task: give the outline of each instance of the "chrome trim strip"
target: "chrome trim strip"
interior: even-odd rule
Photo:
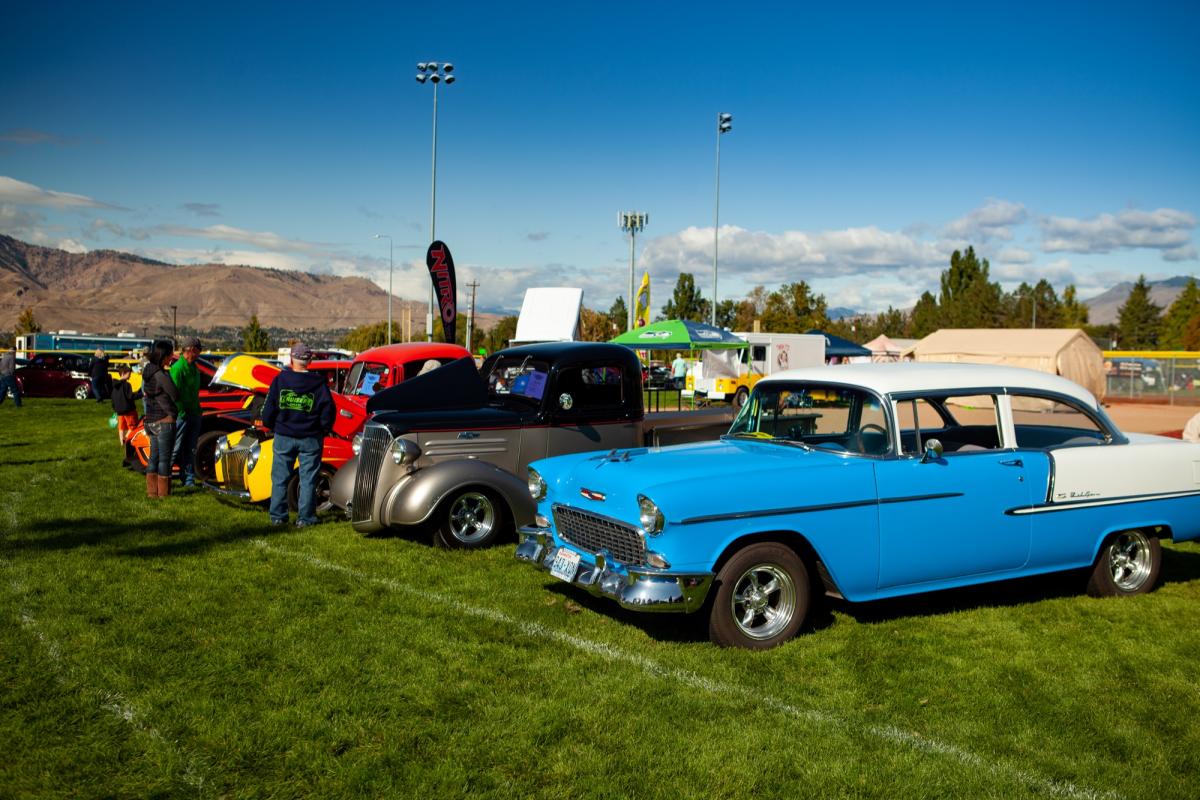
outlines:
[[[221,496],[232,497],[246,501],[250,500],[250,493],[247,491],[239,491],[231,489],[227,489],[217,484],[207,481],[200,481],[202,487]]]
[[[1177,499],[1200,496],[1200,490],[1121,497],[1054,502],[1024,507],[1017,507],[1006,510],[1005,514],[1010,516],[1048,513],[1117,505],[1124,505],[1161,500]]]
[[[924,495],[866,499],[862,500],[775,509],[708,515],[686,518],[674,523],[682,525],[734,520],[805,513],[879,505],[945,499],[964,496],[962,492],[950,492]]]

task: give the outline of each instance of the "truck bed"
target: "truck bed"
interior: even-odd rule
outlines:
[[[678,444],[716,439],[728,431],[733,418],[733,411],[730,407],[685,411],[670,411],[647,413],[643,422],[644,444],[654,446]]]

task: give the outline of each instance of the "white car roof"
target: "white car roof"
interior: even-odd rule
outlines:
[[[776,373],[762,380],[760,384],[782,381],[802,381],[846,384],[864,387],[883,395],[915,391],[1005,388],[1012,391],[1024,389],[1062,394],[1077,399],[1094,410],[1100,407],[1091,393],[1074,382],[1059,376],[1019,367],[971,364],[914,362],[848,364],[803,368]]]

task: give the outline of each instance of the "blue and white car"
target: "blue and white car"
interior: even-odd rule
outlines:
[[[534,462],[529,469],[529,490],[538,504],[535,525],[522,527],[516,557],[631,610],[707,613],[710,637],[717,644],[760,649],[780,644],[800,631],[819,589],[850,601],[865,601],[1065,570],[1088,569],[1088,592],[1103,596],[1135,595],[1153,589],[1161,568],[1160,541],[1200,538],[1200,445],[1119,431],[1090,393],[1068,380],[1030,370],[963,364],[861,364],[787,371],[760,381],[725,437],[710,443],[570,455]]]

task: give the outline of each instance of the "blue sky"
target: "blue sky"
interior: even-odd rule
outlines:
[[[528,286],[583,286],[587,305],[605,310],[627,285],[629,245],[615,222],[619,210],[647,211],[651,221],[637,242],[638,274],[649,269],[656,312],[683,270],[711,297],[716,113],[734,113],[734,130],[721,139],[720,298],[741,297],[754,286],[805,280],[833,305],[870,311],[909,306],[938,280],[952,250],[974,244],[1007,288],[1043,277],[1091,297],[1123,279],[1196,274],[1200,204],[1200,5],[1193,3],[918,4],[688,3],[291,3],[119,4],[9,2],[4,14],[10,34],[0,54],[0,233],[77,251],[110,247],[179,263],[226,262],[365,276],[387,286],[388,251],[376,232],[394,236],[396,295],[423,300],[429,290],[422,259],[429,237],[432,89],[413,80],[418,60],[453,61],[459,80],[439,93],[437,234],[454,252],[461,287],[477,279],[481,309],[515,312]]]

